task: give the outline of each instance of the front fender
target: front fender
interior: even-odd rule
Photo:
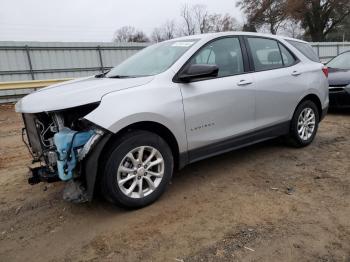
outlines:
[[[178,143],[180,153],[187,151],[187,145],[182,98],[179,88],[169,87],[141,86],[108,94],[104,96],[99,107],[85,117],[89,121],[115,134],[129,125],[140,122],[149,121],[161,124],[166,127],[172,132]]]

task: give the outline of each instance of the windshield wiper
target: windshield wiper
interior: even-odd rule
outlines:
[[[120,79],[127,78],[131,78],[131,76],[125,76],[119,75],[116,75],[112,76],[108,76],[108,78],[113,78]]]
[[[113,75],[111,76],[107,76],[107,78],[113,78],[122,79],[129,78],[133,78],[148,77],[153,75]]]
[[[94,78],[104,78],[106,75],[107,74],[111,71],[109,70],[105,72],[94,76],[96,77]]]

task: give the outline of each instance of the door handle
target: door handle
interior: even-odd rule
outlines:
[[[302,74],[301,72],[297,71],[293,71],[291,75],[294,76],[298,76]]]
[[[244,86],[252,84],[252,82],[247,80],[242,80],[238,82],[237,85],[240,86]]]

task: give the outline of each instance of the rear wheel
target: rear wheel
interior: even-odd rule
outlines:
[[[103,193],[106,199],[113,203],[130,208],[140,208],[149,205],[158,199],[165,190],[171,179],[173,171],[173,157],[170,149],[167,143],[159,136],[153,133],[146,131],[132,131],[122,138],[112,146],[107,159],[101,185]]]
[[[301,103],[297,108],[292,119],[289,137],[289,140],[292,145],[296,147],[304,147],[310,145],[313,141],[316,135],[318,129],[319,121],[319,113],[317,107],[314,102],[307,100]]]

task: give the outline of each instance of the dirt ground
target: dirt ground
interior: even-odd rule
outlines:
[[[21,141],[20,132],[22,125],[20,116],[15,114],[12,106],[0,106],[0,261],[214,261],[350,261],[350,112],[340,112],[329,114],[322,124],[314,144],[304,149],[289,148],[278,140],[270,141],[194,164],[175,174],[171,185],[161,199],[150,207],[135,211],[128,211],[117,208],[97,198],[90,204],[77,205],[64,202],[61,198],[62,184],[29,186],[26,181],[26,167],[30,160],[29,154]]]

